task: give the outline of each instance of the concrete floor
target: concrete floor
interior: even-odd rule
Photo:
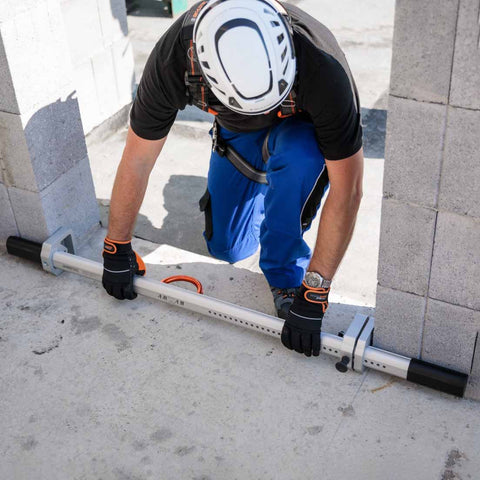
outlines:
[[[0,400],[0,478],[7,480],[52,479],[101,480],[192,479],[284,480],[317,478],[425,480],[478,479],[480,438],[478,403],[458,399],[375,372],[338,374],[330,357],[308,359],[285,350],[276,339],[143,298],[122,303],[106,296],[98,283],[66,272],[57,278],[22,260],[0,255],[1,270],[12,275],[2,275],[0,298],[3,305],[0,332],[1,387]],[[230,265],[168,245],[158,245],[135,238],[134,246],[145,257],[149,277],[158,279],[181,272],[200,277],[208,295],[261,311],[271,312],[270,297],[263,276],[244,267]],[[326,319],[326,330],[334,332],[347,325],[359,307],[333,303]],[[93,235],[79,253],[99,261],[103,230]]]
[[[3,306],[0,327],[0,480],[177,480],[289,480],[338,479],[447,480],[480,478],[480,424],[478,403],[457,399],[375,372],[339,374],[331,358],[308,359],[285,350],[277,340],[144,298],[122,303],[105,295],[99,283],[70,274],[54,277],[25,261],[0,253],[0,302]],[[233,266],[208,258],[201,236],[204,221],[196,206],[205,186],[209,152],[208,123],[189,110],[181,115],[154,170],[137,225],[134,247],[145,258],[149,277],[159,279],[179,272],[200,278],[208,295],[261,311],[273,314],[270,292],[254,257]],[[334,333],[346,327],[357,311],[374,312],[383,164],[385,105],[393,15],[393,0],[331,2],[307,0],[297,2],[332,28],[346,50],[364,100],[367,150],[365,193],[354,240],[336,278],[324,330]],[[124,129],[107,139],[89,138],[90,161],[103,218],[106,223],[111,187],[125,137]],[[140,65],[168,19],[129,17],[132,36]],[[104,230],[95,231],[78,253],[99,262]]]

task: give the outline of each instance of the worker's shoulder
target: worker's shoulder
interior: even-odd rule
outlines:
[[[327,27],[318,20],[296,6],[285,3],[284,5],[291,18],[296,46],[302,52],[297,52],[308,57],[313,57],[324,58],[328,63],[328,57],[331,57],[337,61],[343,63],[345,56],[334,35]]]
[[[178,17],[175,21],[160,38],[153,49],[152,53],[160,63],[166,66],[170,63],[178,61],[180,57],[182,60],[186,53],[185,38],[185,19],[189,12],[186,12]]]

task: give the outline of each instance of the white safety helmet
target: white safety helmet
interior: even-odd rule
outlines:
[[[281,104],[289,94],[294,84],[296,73],[296,62],[289,16],[283,6],[275,0],[210,0],[202,9],[195,23],[193,37],[197,58],[205,79],[215,96],[226,106],[233,111],[247,115],[257,115],[273,110]]]

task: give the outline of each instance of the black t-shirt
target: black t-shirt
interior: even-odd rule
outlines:
[[[297,107],[302,111],[301,115],[311,121],[314,125],[319,148],[327,159],[336,160],[348,157],[356,153],[362,146],[362,131],[358,96],[354,81],[345,57],[332,33],[318,21],[297,7],[284,3],[293,23],[293,35],[297,61],[297,83],[295,88]],[[131,128],[139,137],[150,140],[157,140],[166,136],[175,120],[177,112],[185,108],[189,100],[185,84],[185,72],[187,68],[187,52],[183,42],[182,29],[185,13],[170,28],[154,47],[147,62],[130,114]],[[217,118],[221,126],[233,132],[245,132],[268,127],[280,121],[275,111],[265,115],[242,115],[225,107],[220,109]]]

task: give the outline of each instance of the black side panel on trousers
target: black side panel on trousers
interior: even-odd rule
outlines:
[[[322,199],[323,193],[329,182],[327,170],[325,166],[322,173],[318,179],[312,191],[303,208],[301,222],[303,231],[304,230],[309,227],[315,216],[319,205]]]
[[[211,240],[213,233],[213,222],[212,218],[211,199],[209,191],[208,192],[208,188],[205,193],[199,201],[200,211],[205,213],[205,235],[207,240]]]

